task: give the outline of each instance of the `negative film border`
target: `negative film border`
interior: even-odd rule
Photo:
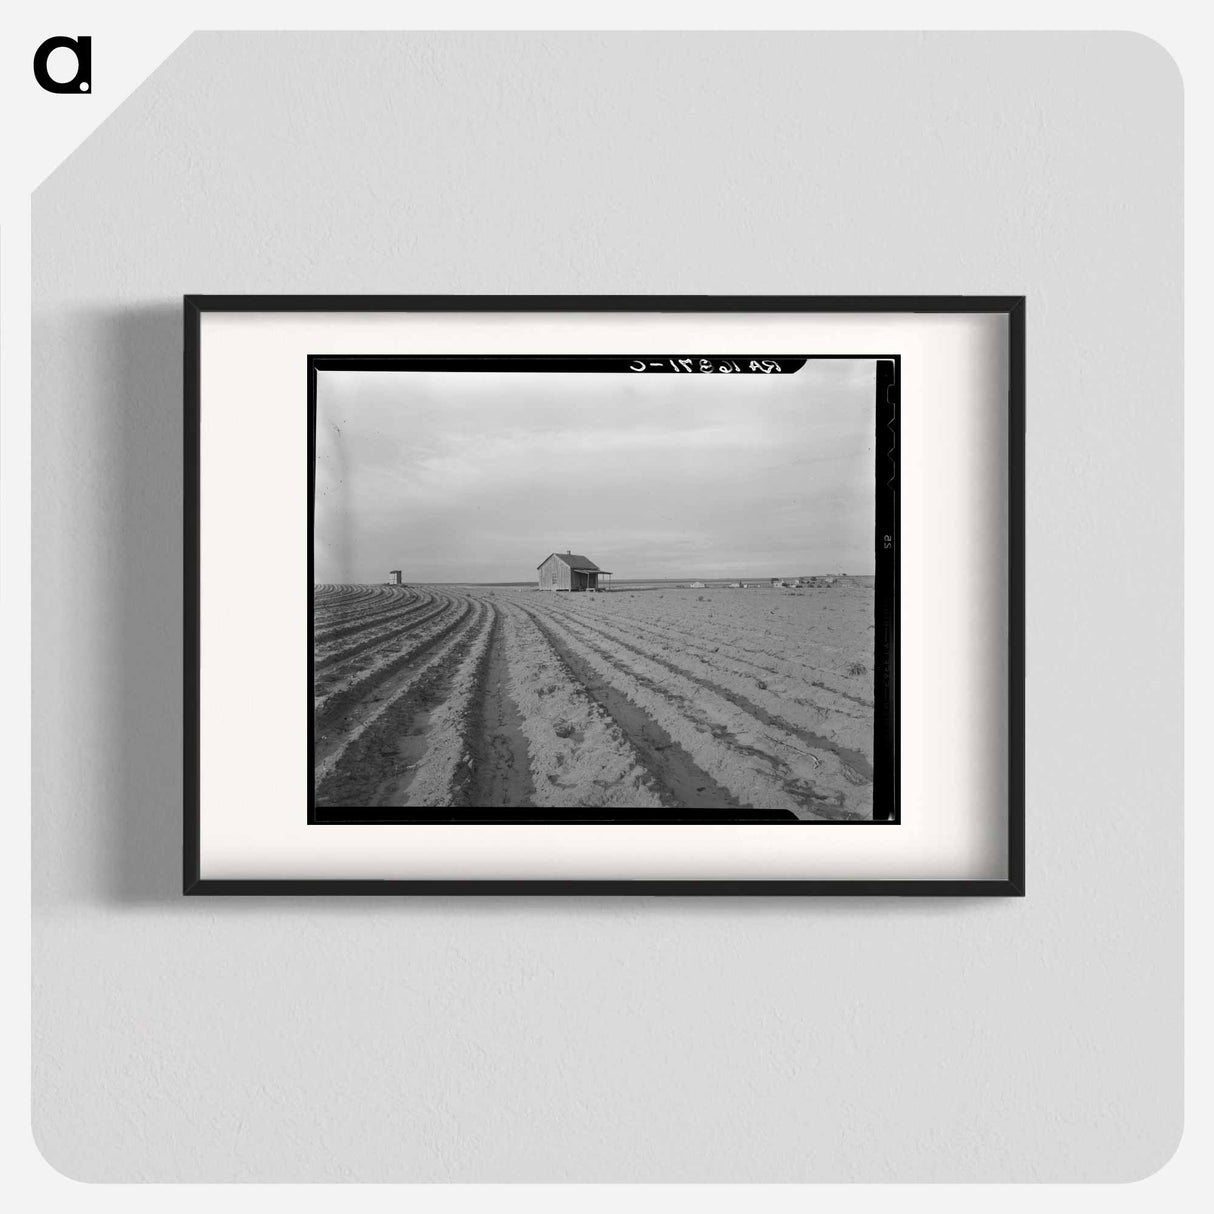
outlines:
[[[897,430],[901,356],[882,354],[785,354],[768,351],[724,354],[646,354],[643,359],[668,364],[676,358],[730,360],[745,366],[752,360],[804,365],[813,361],[862,361],[874,363],[874,520],[875,590],[873,668],[873,819],[799,819],[789,811],[753,809],[743,812],[729,809],[660,814],[648,810],[599,814],[567,810],[536,817],[534,811],[503,809],[484,814],[485,807],[434,810],[358,805],[317,807],[315,791],[315,714],[308,698],[308,820],[309,825],[518,824],[744,824],[769,823],[796,826],[887,826],[900,824],[898,729],[900,556]],[[310,355],[307,361],[308,403],[307,603],[308,697],[314,688],[314,546],[318,371],[541,373],[627,375],[638,354],[625,352],[617,355]]]

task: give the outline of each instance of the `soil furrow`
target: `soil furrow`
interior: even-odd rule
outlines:
[[[741,804],[730,792],[694,763],[690,755],[658,723],[607,681],[566,642],[528,610],[528,614],[571,675],[615,722],[659,788],[664,807],[690,809],[738,809]]]
[[[451,621],[390,661],[383,663],[356,681],[318,702],[315,709],[316,746],[319,752],[333,735],[339,733],[344,722],[370,703],[386,701],[395,695],[401,683],[407,682],[418,662],[467,625],[473,604],[466,602],[462,610],[456,611]]]
[[[341,622],[334,623],[323,629],[318,628],[314,630],[314,642],[318,645],[326,645],[370,628],[377,627],[416,613],[434,602],[434,596],[415,596],[389,608],[364,615],[343,615]]]
[[[380,632],[355,642],[337,652],[318,653],[314,662],[314,675],[330,672],[343,664],[378,648],[391,645],[407,634],[419,630],[451,607],[451,601],[445,601],[427,611],[422,608],[421,613],[402,622],[392,621],[388,631]]]
[[[752,717],[772,728],[787,732],[804,743],[811,750],[832,754],[837,758],[846,777],[854,784],[871,783],[873,774],[870,760],[861,752],[815,732],[772,712],[748,697],[713,680],[700,675],[657,653],[645,651],[606,629],[606,622],[600,619],[593,623],[579,618],[576,624],[612,645],[617,646],[689,680],[706,691],[724,698]]]
[[[523,730],[522,716],[511,693],[511,679],[503,636],[504,626],[500,611],[494,606],[488,645],[482,663],[467,730],[467,738],[470,760],[457,782],[452,804],[461,807],[494,808],[527,808],[533,805],[534,791],[527,740]]]
[[[564,615],[558,625],[568,633],[571,642],[584,648],[588,666],[602,663],[607,682],[623,684],[618,689],[678,738],[683,745],[742,805],[756,809],[789,808],[808,817],[860,817],[859,813],[844,809],[844,791],[820,789],[814,777],[823,760],[808,754],[809,764],[788,755],[788,745],[737,718],[738,708],[693,687],[684,693],[670,686],[671,679],[686,678],[668,671],[665,678],[654,677],[626,664],[626,656],[603,649],[576,631],[576,624]]]
[[[485,620],[484,608],[478,608],[473,619],[433,661],[414,673],[410,681],[347,742],[323,772],[316,789],[316,803],[321,806],[361,807],[403,804],[416,767],[427,749],[426,731],[431,713],[448,697],[451,678],[479,636],[476,622]]]
[[[626,626],[634,633],[651,633],[660,643],[668,644],[672,642],[684,648],[698,651],[736,666],[748,667],[760,676],[790,677],[787,667],[837,679],[842,677],[837,670],[784,654],[776,655],[764,649],[749,649],[739,644],[737,632],[716,630],[710,625],[703,627],[661,623],[629,616]],[[872,700],[818,679],[804,679],[805,683],[857,704],[867,711],[857,714],[847,714],[866,721],[871,716]],[[759,661],[741,656],[745,652],[767,661]],[[800,701],[806,707],[818,707],[813,701]]]
[[[580,685],[536,623],[516,604],[503,611],[503,630],[507,662],[527,741],[535,807],[550,810],[577,808],[655,809],[663,807],[659,787],[613,717]]]
[[[320,719],[327,718],[334,711],[333,706],[358,698],[362,690],[376,685],[375,680],[387,677],[407,664],[418,648],[439,639],[469,611],[472,605],[469,600],[458,602],[453,600],[443,604],[422,626],[407,633],[403,642],[385,646],[386,652],[381,655],[373,651],[353,656],[348,662],[322,671],[313,677],[314,710]]]

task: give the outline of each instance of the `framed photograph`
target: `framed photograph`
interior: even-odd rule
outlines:
[[[185,297],[186,885],[187,894],[348,893],[1023,894],[1023,556],[1024,300],[1019,297]]]

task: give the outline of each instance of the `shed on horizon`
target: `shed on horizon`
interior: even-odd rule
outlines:
[[[600,581],[601,577],[611,578],[610,571],[603,570],[586,556],[569,552],[561,553],[553,552],[537,568],[539,590],[583,591],[605,589]]]

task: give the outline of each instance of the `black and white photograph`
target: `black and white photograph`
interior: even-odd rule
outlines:
[[[313,355],[309,360],[311,785],[309,823],[455,821],[897,823],[897,597],[896,356],[675,355],[434,357]]]

